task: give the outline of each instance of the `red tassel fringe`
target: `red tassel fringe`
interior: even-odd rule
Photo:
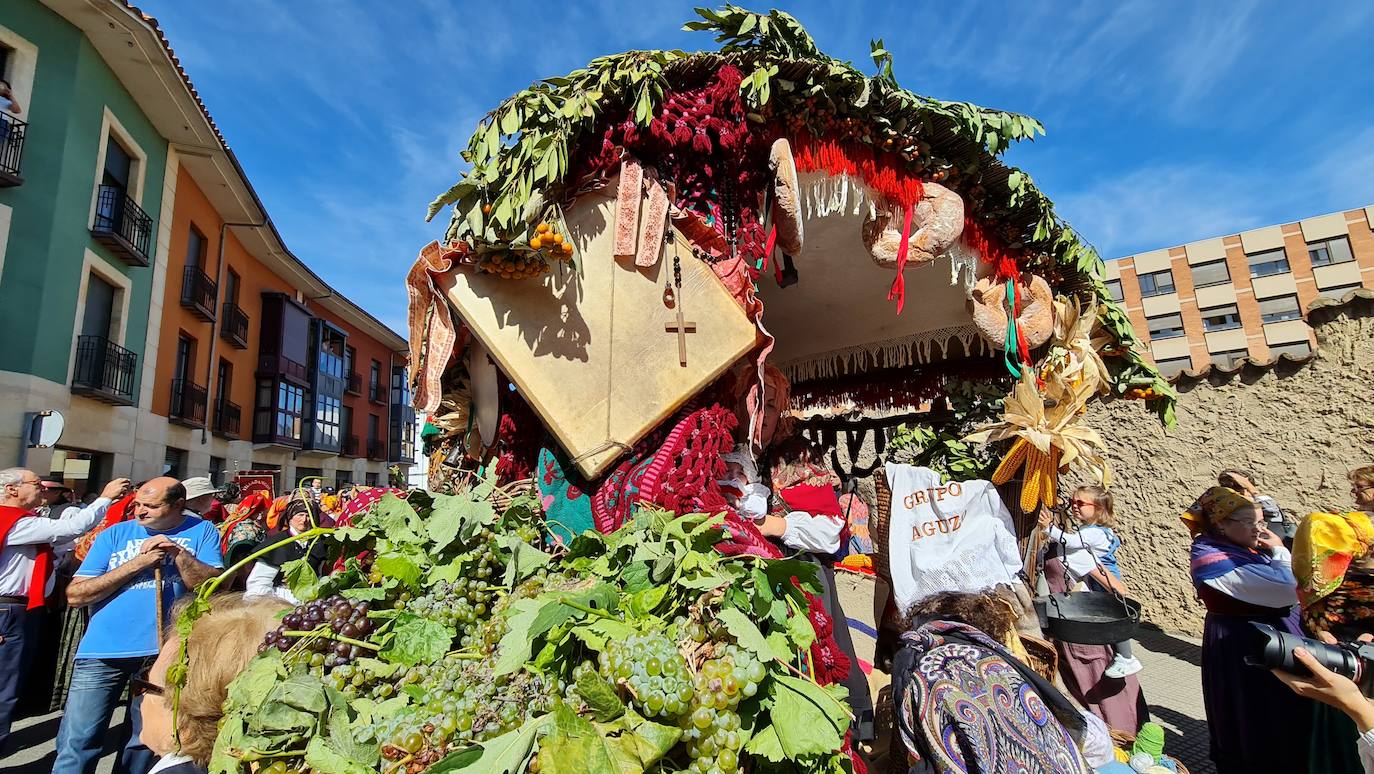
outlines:
[[[995,278],[1001,281],[1014,280],[1019,277],[1020,271],[1017,259],[1019,255],[1005,247],[1001,242],[987,233],[979,222],[966,214],[962,239],[971,247],[977,250],[982,260],[993,266]]]
[[[832,175],[844,174],[862,179],[866,185],[884,197],[889,204],[912,207],[919,203],[924,192],[921,179],[905,170],[905,161],[892,154],[880,154],[865,144],[843,143],[808,136],[797,139],[794,149],[794,160],[799,172],[824,171]]]

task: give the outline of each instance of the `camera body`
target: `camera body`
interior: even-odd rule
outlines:
[[[1360,642],[1347,642],[1334,645],[1277,630],[1272,626],[1257,622],[1251,623],[1262,638],[1257,655],[1246,656],[1246,664],[1278,669],[1299,676],[1309,676],[1309,670],[1296,660],[1293,654],[1294,649],[1300,647],[1308,651],[1323,666],[1361,685],[1374,674],[1374,643]]]

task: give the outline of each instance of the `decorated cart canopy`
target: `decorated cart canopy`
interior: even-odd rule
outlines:
[[[843,521],[833,474],[797,436],[808,409],[917,417],[889,440],[951,478],[1018,481],[1022,511],[1054,503],[1058,473],[1067,466],[1106,481],[1102,439],[1078,423],[1095,395],[1142,399],[1169,422],[1175,395],[1143,357],[1126,317],[1104,288],[1101,259],[1058,215],[1027,174],[1001,164],[997,154],[1043,129],[1029,117],[918,96],[899,87],[881,40],[873,45],[875,76],[824,55],[792,16],[726,7],[686,26],[716,33],[719,52],[637,51],[600,58],[564,77],[544,79],[503,102],[482,120],[462,156],[470,167],[430,210],[454,209],[446,239],[426,247],[408,276],[415,402],[426,415],[431,491],[380,497],[355,521],[294,536],[331,545],[332,572],[320,575],[301,561],[283,569],[303,604],[289,613],[230,692],[212,771],[864,772],[853,746],[873,712],[837,598],[825,540],[784,557],[751,490],[767,479],[787,519]],[[211,610],[208,587],[182,618],[182,635]]]
[[[952,372],[978,361],[1001,363],[1003,373],[1037,372],[1057,347],[1102,363],[1102,391],[1145,400],[1171,422],[1174,393],[1142,356],[1124,311],[1108,296],[1099,256],[1058,215],[1027,174],[1001,164],[998,153],[1044,129],[1029,117],[924,97],[899,88],[881,42],[874,43],[875,76],[824,55],[793,17],[778,10],[764,16],[729,6],[687,26],[717,33],[720,52],[636,51],[600,58],[565,77],[544,79],[503,102],[480,123],[463,155],[472,168],[430,208],[454,207],[445,244],[430,245],[412,275],[411,322],[418,408],[443,417],[442,400],[451,394],[474,458],[495,442],[494,416],[470,432],[465,402],[498,411],[478,376],[492,383],[488,357],[586,476],[595,478],[727,369],[745,362],[781,368],[798,396],[840,392],[893,406],[939,389],[913,375],[945,362]],[[1054,340],[1056,308],[1087,316],[1078,341]],[[452,359],[467,372],[459,384],[443,382]]]

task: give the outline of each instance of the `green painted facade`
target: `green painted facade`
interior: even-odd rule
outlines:
[[[153,236],[147,259],[154,262],[168,146],[80,29],[35,0],[4,0],[0,23],[39,48],[31,98],[22,117],[29,124],[23,150],[21,186],[0,189],[0,204],[12,207],[10,231],[0,283],[0,330],[7,332],[0,353],[0,370],[29,374],[60,384],[68,383],[71,346],[79,327],[77,307],[85,252],[87,248],[132,281],[123,346],[139,355],[133,394],[137,396],[145,346],[154,267],[130,267],[90,236],[91,212],[102,140],[101,129],[106,107],[146,156],[140,205],[153,219]]]

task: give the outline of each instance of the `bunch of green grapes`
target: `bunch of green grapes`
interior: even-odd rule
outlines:
[[[436,760],[449,749],[487,740],[519,726],[528,720],[548,712],[564,690],[564,684],[556,678],[524,672],[508,675],[493,675],[490,659],[476,661],[452,654],[435,664],[414,666],[399,675],[394,689],[419,688],[416,702],[404,714],[380,720],[375,730],[375,737],[383,741],[383,754],[391,760],[398,760],[408,755],[418,761],[432,757]]]
[[[684,730],[683,739],[692,762],[688,771],[700,774],[737,771],[743,741],[737,709],[741,701],[756,694],[766,674],[766,667],[752,654],[734,645],[727,645],[715,657],[704,662],[694,681],[694,697],[690,713],[683,717],[680,724]]]
[[[673,640],[661,632],[634,634],[623,640],[612,640],[599,656],[599,670],[602,677],[614,684],[627,686],[634,704],[645,716],[679,717],[691,704],[694,694],[691,678],[687,665]]]
[[[463,631],[488,617],[498,590],[482,581],[464,577],[451,582],[441,581],[435,584],[424,594],[416,598],[406,606],[407,611]]]

